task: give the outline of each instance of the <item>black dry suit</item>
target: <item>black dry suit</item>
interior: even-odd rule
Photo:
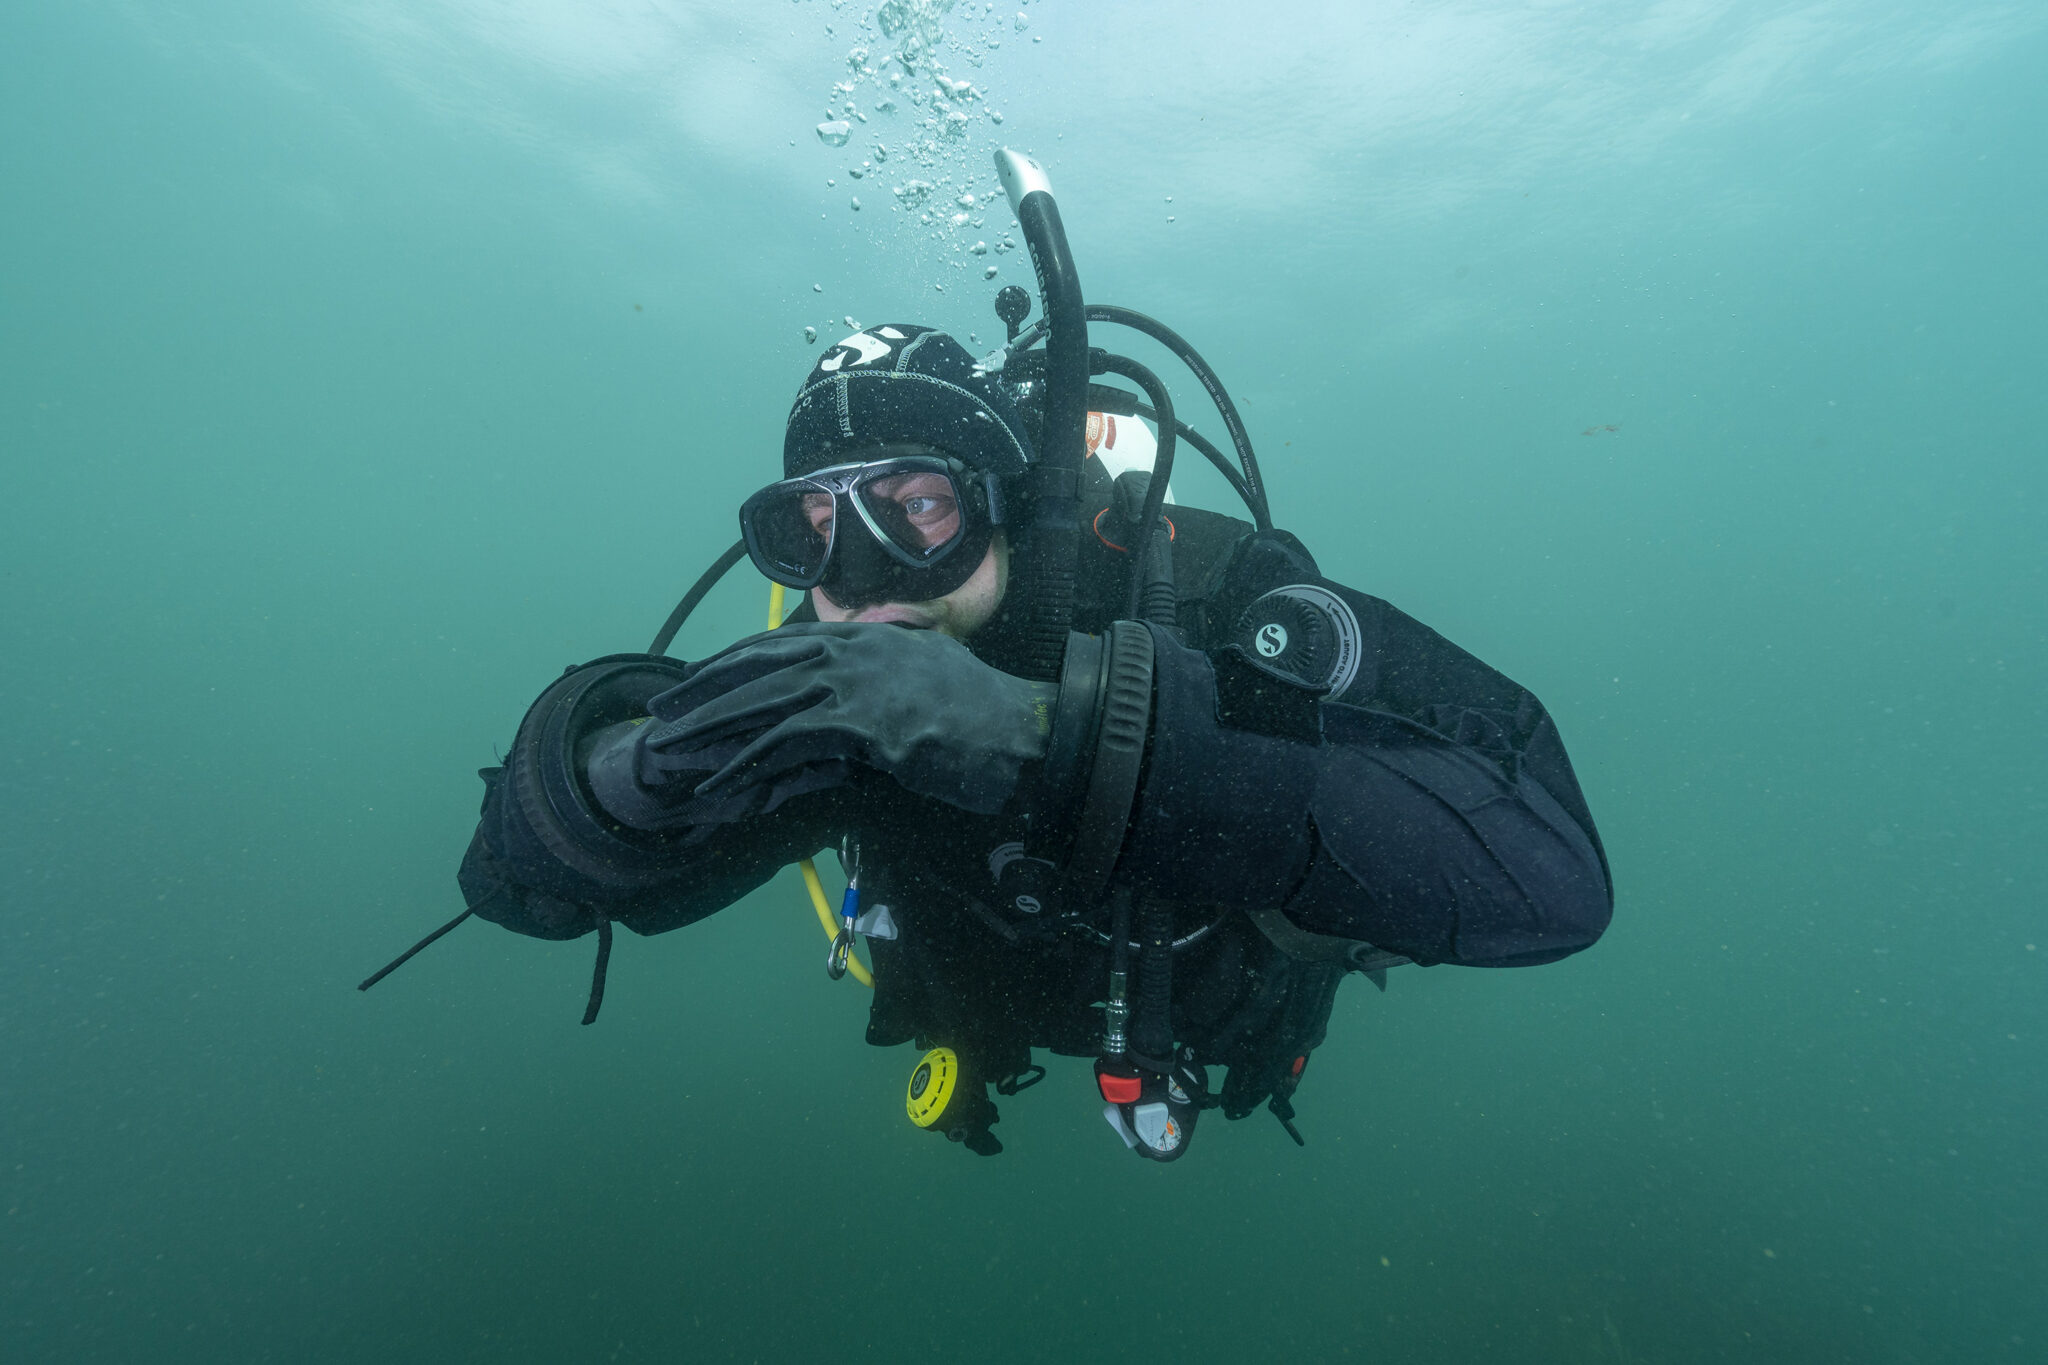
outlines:
[[[1234,1118],[1268,1100],[1284,1121],[1308,1051],[1320,1043],[1339,980],[1397,956],[1423,964],[1514,966],[1551,962],[1592,944],[1608,923],[1612,895],[1599,839],[1554,724],[1535,696],[1387,603],[1326,580],[1298,540],[1213,513],[1170,506],[1179,631],[1148,625],[1153,645],[1152,706],[1135,796],[1103,890],[1086,904],[1062,903],[1062,880],[1022,816],[976,815],[912,795],[886,777],[853,768],[726,823],[678,827],[643,813],[638,829],[592,807],[578,765],[605,734],[646,714],[688,671],[674,660],[622,655],[569,671],[534,707],[504,768],[488,769],[482,819],[459,876],[478,914],[527,935],[567,939],[618,923],[644,935],[682,927],[731,904],[791,862],[852,837],[859,842],[865,904],[887,904],[895,936],[869,939],[876,983],[867,1038],[880,1047],[915,1041],[954,1048],[967,1078],[1008,1092],[1030,1073],[1033,1047],[1084,1058],[1102,1053],[1110,903],[1132,896],[1173,940],[1169,1031],[1180,1056],[1228,1069],[1219,1104]],[[1293,622],[1296,633],[1348,614],[1356,671],[1330,695],[1277,683],[1245,631],[1292,618],[1246,617],[1254,603],[1283,587],[1337,608]],[[1131,500],[1097,471],[1088,485],[1075,628],[1096,634],[1127,613]],[[985,1102],[968,1145],[993,1151]]]

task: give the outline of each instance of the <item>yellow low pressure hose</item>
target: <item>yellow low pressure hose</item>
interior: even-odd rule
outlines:
[[[807,857],[799,860],[799,867],[812,904],[828,940],[837,941],[839,926],[817,873],[814,860]],[[772,583],[769,601],[768,630],[779,628],[784,619],[785,589],[781,583]],[[867,968],[849,951],[847,958],[848,973],[861,983],[872,988],[875,982]]]

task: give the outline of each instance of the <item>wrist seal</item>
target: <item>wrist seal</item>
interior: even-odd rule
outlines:
[[[677,685],[686,677],[684,664],[661,656],[612,655],[569,670],[537,699],[523,720],[505,763],[506,785],[524,829],[547,855],[584,881],[611,891],[634,891],[660,878],[663,839],[624,827],[609,817],[590,787],[579,752],[581,739],[610,725],[645,717],[650,698]]]

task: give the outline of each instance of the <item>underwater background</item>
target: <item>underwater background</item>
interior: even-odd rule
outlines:
[[[1367,3],[413,0],[29,0],[0,24],[0,1353],[14,1361],[735,1360],[2021,1361],[2048,1358],[2045,778],[2048,10],[1983,0]],[[460,907],[453,878],[495,749],[565,664],[644,645],[778,464],[782,415],[813,356],[852,320],[930,322],[995,345],[994,289],[1031,280],[988,159],[1005,142],[1045,158],[1089,297],[1161,315],[1205,353],[1245,410],[1275,509],[1336,578],[1396,603],[1535,690],[1558,718],[1614,864],[1619,908],[1594,950],[1539,970],[1397,969],[1385,996],[1352,982],[1298,1095],[1302,1150],[1266,1115],[1208,1123],[1185,1163],[1135,1161],[1105,1127],[1082,1061],[1002,1106],[1005,1155],[987,1162],[912,1130],[901,1109],[912,1052],[864,1045],[865,990],[823,977],[824,940],[792,874],[695,928],[618,945],[603,1019],[578,1028],[592,951],[468,924],[366,996],[355,982]],[[766,593],[744,568],[716,591],[674,647],[697,657],[762,624]],[[1196,386],[1142,342],[1196,427],[1223,435]],[[1179,498],[1231,511],[1222,482],[1183,459]]]

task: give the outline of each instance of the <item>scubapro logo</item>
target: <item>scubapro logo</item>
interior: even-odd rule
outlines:
[[[1270,659],[1278,656],[1286,649],[1288,642],[1288,634],[1285,628],[1277,622],[1266,624],[1258,629],[1255,639],[1256,647],[1260,655]]]

